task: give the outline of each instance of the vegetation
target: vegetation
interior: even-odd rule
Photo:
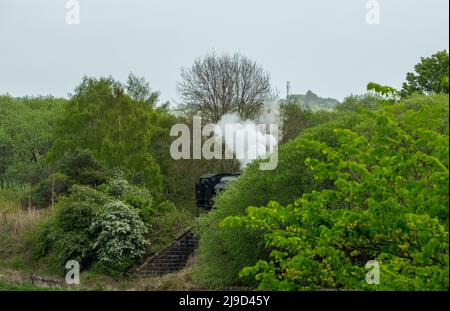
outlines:
[[[415,72],[411,72],[407,73],[406,80],[403,84],[403,87],[400,93],[403,97],[405,97],[414,93],[429,95],[433,94],[444,93],[449,94],[449,56],[448,52],[444,50],[436,53],[429,57],[421,58],[421,62],[414,67]]]
[[[411,131],[399,126],[396,120],[382,114],[376,117],[375,132],[368,138],[347,129],[335,130],[340,143],[336,148],[318,141],[302,140],[302,145],[306,148],[319,151],[325,157],[307,158],[305,162],[318,180],[333,183],[331,187],[306,193],[292,203],[284,206],[274,201],[261,208],[249,207],[245,217],[232,217],[225,219],[224,225],[233,228],[241,225],[259,231],[264,238],[266,250],[270,251],[269,260],[259,260],[254,266],[242,269],[241,276],[254,275],[261,289],[293,290],[330,288],[353,289],[370,289],[370,285],[366,283],[364,264],[369,260],[378,260],[381,266],[383,281],[375,288],[387,290],[419,290],[423,289],[444,290],[448,288],[448,135],[419,126]]]
[[[63,274],[65,263],[69,260],[78,260],[83,270],[89,269],[112,275],[122,275],[139,263],[144,254],[151,254],[162,248],[190,225],[193,215],[189,209],[177,206],[169,200],[171,192],[182,182],[169,176],[175,164],[158,149],[170,145],[169,130],[176,118],[170,115],[164,107],[156,108],[158,94],[151,91],[146,81],[131,74],[125,85],[110,78],[84,78],[69,101],[50,98],[13,98],[5,95],[0,98],[1,120],[0,158],[3,193],[7,196],[4,201],[0,201],[2,214],[2,248],[6,250],[0,256],[5,265],[16,265],[10,258],[17,256],[24,266],[43,267],[51,273]],[[34,215],[32,223],[19,226],[16,217],[24,218],[26,213]],[[29,125],[26,118],[30,118],[34,124]],[[12,249],[9,246],[19,241]],[[34,209],[42,209],[39,214]]]
[[[197,279],[200,283],[215,287],[220,287],[232,284],[259,285],[263,288],[283,289],[283,285],[260,283],[265,272],[246,269],[239,277],[239,272],[246,267],[254,267],[260,261],[270,263],[279,259],[270,257],[277,254],[275,246],[261,226],[267,221],[273,226],[274,234],[293,229],[300,236],[303,223],[288,223],[279,225],[272,218],[280,217],[284,219],[283,211],[297,208],[292,202],[303,202],[305,196],[316,198],[320,192],[332,202],[323,202],[324,209],[330,213],[323,216],[333,224],[332,212],[348,214],[343,208],[366,210],[367,200],[372,204],[386,207],[392,200],[393,208],[389,213],[412,214],[436,222],[438,231],[443,230],[438,243],[440,265],[431,262],[432,269],[445,273],[444,265],[449,254],[442,250],[448,230],[448,214],[445,193],[448,182],[448,161],[444,159],[448,153],[448,96],[437,95],[432,97],[415,96],[395,105],[389,102],[384,105],[377,97],[369,96],[378,103],[380,107],[371,113],[365,111],[351,112],[347,110],[328,123],[302,132],[299,137],[280,147],[279,152],[279,164],[276,170],[267,172],[259,171],[257,163],[253,163],[236,182],[216,198],[214,210],[199,220],[197,228],[200,238]],[[373,177],[371,186],[363,180],[360,181],[360,197],[349,198],[349,190],[336,189],[336,180],[339,186],[351,185],[353,190],[354,175],[344,179],[339,176],[317,179],[318,172],[311,170],[311,159],[324,162],[323,166],[333,172],[335,165],[350,159],[346,158],[332,158],[339,163],[328,163],[322,149],[317,146],[323,146],[343,152],[357,164],[370,168],[379,162],[375,155],[387,157],[380,169],[386,176]],[[411,286],[415,277],[392,272],[393,278],[390,286],[397,288],[442,288],[444,282]],[[416,153],[439,159],[437,165],[430,168],[424,167],[423,180],[414,161],[419,161]],[[331,287],[358,288],[358,284],[343,283],[321,283],[317,273],[317,281],[308,280],[309,288]],[[383,227],[379,224],[378,234],[389,236],[389,230],[402,230],[392,217],[392,222]],[[435,190],[437,194],[434,203],[415,201],[413,207],[406,205],[407,200],[416,199],[420,195],[431,198]],[[327,225],[311,207],[306,217],[313,217],[311,225]],[[374,227],[373,235],[364,236],[356,235],[355,239],[371,241],[369,247],[376,247],[377,239],[371,240],[377,232]],[[414,246],[407,245],[399,238],[391,241],[398,248],[405,248],[414,254]],[[352,145],[358,142],[357,138],[367,143],[378,142],[372,149],[365,150],[363,145]],[[383,248],[379,253],[369,253],[366,258],[384,260]],[[334,129],[344,129],[354,136],[355,142],[350,139],[342,141],[343,132]],[[279,251],[288,257],[302,253],[297,249],[290,252],[283,248]],[[396,130],[405,132],[403,139],[394,146]],[[222,226],[223,220],[230,216],[243,217],[241,222],[230,219],[224,222],[229,226]],[[357,249],[356,241],[346,242],[342,247]],[[338,238],[340,233],[331,226],[328,233]],[[268,203],[270,208],[258,210],[253,208],[246,210],[250,206],[266,206]],[[351,103],[344,102],[342,106],[351,107],[356,99],[351,97]],[[397,283],[395,276],[404,277],[403,285]],[[433,171],[439,177],[435,180],[429,180]],[[275,206],[286,206],[279,214]],[[398,199],[390,187],[401,193]],[[395,178],[398,174],[400,185],[395,185]],[[301,289],[300,283],[294,283],[294,287]],[[349,174],[343,166],[342,175]],[[430,183],[431,188],[418,185]],[[329,273],[341,273],[339,268]],[[400,212],[394,207],[403,205]],[[279,274],[284,275],[284,270],[276,270]],[[383,197],[377,199],[377,190]],[[373,213],[379,212],[379,207],[375,207]],[[362,102],[367,104],[367,98],[363,97]],[[411,157],[410,164],[403,163]],[[348,237],[341,236],[340,243]],[[424,235],[435,234],[423,231]],[[442,217],[435,220],[437,213]],[[380,143],[387,140],[387,146]],[[422,251],[418,251],[422,256],[426,256]],[[382,115],[385,121],[380,124]],[[409,170],[418,171],[415,175]],[[412,237],[405,234],[404,239]],[[354,158],[360,153],[360,159]],[[275,264],[272,269],[279,269]],[[366,218],[367,226],[371,224]],[[370,174],[381,174],[377,171]],[[257,274],[256,281],[252,276]],[[401,168],[405,171],[400,175]],[[396,128],[391,123],[398,124]],[[380,188],[370,188],[376,185]],[[286,218],[286,223],[292,219]]]
[[[202,58],[198,58],[194,63],[191,68],[183,68],[181,73],[182,81],[178,85],[179,92],[184,102],[184,109],[191,114],[199,113],[207,122],[217,123],[224,114],[229,113],[236,113],[243,119],[253,119],[258,116],[265,103],[272,99],[272,92],[269,75],[256,63],[239,53],[232,55],[225,54],[218,56],[214,53],[211,53]]]
[[[81,84],[76,88],[75,92],[65,110],[63,116],[56,126],[55,133],[55,144],[49,156],[53,159],[60,158],[77,151],[87,149],[91,151],[94,157],[98,160],[108,169],[118,168],[124,171],[133,182],[146,185],[155,193],[161,191],[162,185],[162,179],[160,173],[160,169],[151,153],[147,144],[142,142],[150,142],[153,135],[159,131],[153,129],[158,126],[158,112],[151,108],[155,103],[157,96],[151,92],[141,95],[138,100],[134,100],[127,92],[131,85],[124,85],[110,78],[104,79],[84,78]],[[135,82],[132,86],[136,88]]]
[[[265,101],[273,99],[268,75],[254,62],[239,54],[232,56],[208,55],[195,61],[191,69],[183,69],[179,92],[184,101],[177,114],[172,113],[168,103],[158,104],[158,96],[144,79],[131,74],[125,84],[112,78],[84,78],[67,100],[50,97],[20,98],[0,95],[0,268],[63,276],[67,260],[78,260],[85,277],[95,283],[99,280],[130,281],[130,273],[147,256],[155,254],[191,226],[200,240],[195,257],[184,272],[167,278],[164,286],[180,288],[179,281],[189,284],[189,288],[227,288],[234,285],[267,290],[448,290],[448,227],[449,137],[448,52],[442,51],[422,60],[408,76],[401,90],[371,82],[366,94],[348,96],[342,103],[322,98],[311,92],[279,101],[283,126],[277,168],[271,171],[259,170],[259,159],[249,164],[239,178],[214,198],[214,209],[196,217],[194,184],[203,173],[237,171],[238,165],[234,160],[173,160],[170,156],[171,126],[183,122],[192,130],[192,115],[197,113],[216,123],[225,113],[234,112],[245,118],[257,117]],[[376,285],[366,283],[366,262],[376,260],[380,266],[381,282]],[[0,289],[36,289],[32,284],[16,285],[0,280]]]

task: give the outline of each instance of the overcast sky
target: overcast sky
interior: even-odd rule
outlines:
[[[397,87],[401,86],[406,74],[420,58],[449,47],[448,16],[449,0],[380,0],[380,24],[367,24],[367,0],[154,0],[80,0],[80,25],[67,25],[65,0],[0,0],[0,94],[7,92],[14,96],[46,94],[65,97],[79,84],[83,75],[100,77],[110,75],[124,82],[130,71],[146,78],[154,89],[160,91],[162,101],[179,102],[176,91],[176,83],[179,79],[181,67],[190,65],[195,58],[213,50],[219,53],[239,51],[256,61],[270,72],[273,86],[280,91],[280,97],[286,96],[286,81],[291,81],[291,93],[304,93],[309,89],[324,97],[332,97],[342,100],[345,96],[364,92],[367,83],[372,81]]]

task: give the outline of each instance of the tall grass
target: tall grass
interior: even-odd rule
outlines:
[[[4,261],[17,255],[24,248],[24,234],[41,218],[41,212],[38,210],[33,210],[23,209],[20,203],[19,196],[16,192],[3,190],[5,191],[0,191],[0,260]]]

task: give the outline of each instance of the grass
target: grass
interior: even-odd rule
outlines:
[[[51,288],[45,288],[41,287],[31,284],[27,283],[23,284],[17,284],[6,282],[0,282],[0,291],[56,291],[61,290],[63,289]]]
[[[0,267],[10,267],[15,269],[26,270],[27,266],[22,256],[26,255],[27,251],[24,242],[24,236],[41,218],[41,211],[37,210],[30,210],[22,209],[19,199],[19,196],[16,192],[4,190],[0,192]]]

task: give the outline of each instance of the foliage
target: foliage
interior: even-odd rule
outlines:
[[[130,190],[131,186],[129,182],[124,177],[122,172],[115,172],[112,177],[108,179],[106,185],[106,189],[105,189],[107,194],[114,197],[120,197]]]
[[[153,195],[147,189],[133,185],[123,178],[120,174],[116,174],[114,177],[109,179],[107,184],[106,191],[109,195],[121,201],[131,207],[138,212],[141,219],[147,226],[149,230],[147,235],[151,242],[149,252],[155,253],[172,241],[191,224],[192,216],[185,208],[179,210],[173,202],[155,199]]]
[[[35,181],[31,172],[38,167],[43,157],[51,147],[53,143],[52,129],[65,105],[66,100],[49,97],[30,97],[16,98],[6,95],[7,96],[0,96],[0,180],[4,187],[10,187],[32,183],[36,182]]]
[[[163,201],[151,210],[151,214],[143,214],[142,217],[146,222],[150,224],[149,236],[150,238],[150,252],[155,253],[172,242],[182,233],[186,231],[192,224],[192,215],[187,209],[180,209],[175,206],[175,204],[169,201]]]
[[[376,93],[367,93],[363,95],[352,95],[345,98],[343,102],[339,104],[335,107],[337,111],[342,113],[361,110],[367,109],[370,110],[375,110],[381,108],[383,101],[383,97]]]
[[[246,216],[225,219],[224,224],[229,226],[244,225],[262,233],[271,259],[258,261],[254,266],[242,269],[241,276],[254,275],[261,289],[292,290],[333,288],[354,289],[373,289],[365,280],[364,262],[374,259],[381,263],[381,283],[374,289],[395,290],[448,290],[448,157],[449,153],[448,136],[422,128],[418,128],[409,133],[402,129],[395,120],[380,115],[377,119],[377,133],[369,140],[349,130],[336,130],[340,144],[334,148],[317,141],[303,141],[306,148],[318,150],[325,155],[325,159],[306,159],[308,166],[319,180],[333,180],[334,188],[310,192],[285,207],[274,201],[262,208],[249,207]]]
[[[129,183],[123,176],[119,171],[113,177],[108,180],[106,188],[106,192],[111,196],[118,200],[120,200],[129,206],[137,210],[142,220],[151,227],[152,219],[155,213],[155,205],[157,205],[153,196],[148,189],[144,188],[138,187]]]
[[[138,213],[128,206],[119,201],[115,201],[106,205],[104,212],[97,217],[92,223],[89,229],[90,233],[95,239],[93,240],[92,249],[95,252],[102,269],[111,273],[123,273],[133,265],[135,261],[144,254],[146,243],[145,235],[147,228],[139,217]]]
[[[424,94],[426,95],[442,93],[449,94],[449,55],[447,51],[443,50],[425,58],[422,57],[420,63],[414,66],[414,72],[407,73],[406,80],[403,84],[402,89],[400,93],[403,98],[414,93]]]
[[[331,148],[339,147],[338,137],[335,128],[349,129],[370,140],[375,135],[377,126],[375,121],[365,110],[355,112],[349,111],[340,114],[331,122],[303,131],[299,137],[279,147],[279,162],[275,171],[260,171],[257,162],[253,162],[243,173],[238,180],[216,198],[214,208],[209,214],[201,216],[196,225],[196,231],[200,238],[198,252],[198,264],[194,276],[198,282],[211,286],[225,286],[239,284],[253,285],[255,280],[248,277],[238,278],[239,271],[246,266],[252,266],[260,259],[268,259],[268,253],[264,247],[265,242],[260,231],[243,226],[237,227],[219,227],[220,222],[228,216],[243,216],[246,208],[250,206],[263,206],[272,201],[276,201],[283,206],[288,204],[305,194],[335,187],[333,180],[318,180],[314,178],[315,173],[308,169],[305,163],[306,158],[323,159],[324,155],[318,150],[305,148],[305,143],[310,140],[322,142]],[[378,108],[374,108],[374,113],[378,114],[380,110],[399,123],[402,128],[409,133],[420,128],[436,132],[440,135],[448,135],[448,96],[439,95],[428,97],[412,97],[393,105],[382,105]]]
[[[390,100],[395,101],[398,95],[398,91],[395,88],[388,86],[381,85],[373,82],[369,82],[371,83],[368,83],[367,88],[368,91],[372,91],[381,96]]]
[[[83,150],[75,150],[74,152],[66,153],[65,157],[62,160],[60,166],[60,170],[69,177],[71,178],[72,182],[85,185],[98,186],[106,181],[106,173],[100,162],[96,159],[94,157],[91,151],[87,149]]]
[[[120,173],[115,173],[106,184],[100,186],[98,190],[89,186],[76,184],[71,187],[69,195],[60,198],[54,209],[48,210],[47,216],[31,233],[29,238],[35,259],[40,260],[47,258],[47,262],[55,272],[62,272],[65,262],[70,259],[78,260],[84,269],[92,268],[113,275],[125,273],[143,254],[149,238],[152,242],[149,252],[155,252],[171,241],[189,225],[191,217],[186,211],[178,210],[173,203],[166,201],[156,201],[149,190],[129,183]]]
[[[280,104],[280,108],[283,119],[282,136],[282,144],[298,136],[303,130],[323,124],[330,121],[335,117],[335,113],[326,110],[322,110],[314,111],[305,107],[302,103],[295,101],[282,101]]]
[[[33,284],[27,283],[18,284],[14,283],[0,281],[0,291],[28,291],[26,292],[35,291],[51,291],[64,290],[61,288],[52,288],[40,287]]]
[[[152,92],[152,91],[148,82],[142,77],[138,77],[132,73],[129,74],[126,85],[127,94],[135,101],[144,102],[148,104],[149,106],[153,107],[157,100],[160,93]]]
[[[250,278],[239,279],[238,274],[242,268],[254,264],[259,258],[263,258],[268,255],[264,249],[264,240],[259,232],[245,227],[233,228],[219,227],[219,223],[228,216],[243,215],[246,207],[255,205],[259,206],[267,204],[270,200],[277,200],[285,204],[307,192],[329,186],[327,183],[322,183],[314,180],[313,175],[307,168],[304,162],[306,158],[318,155],[316,151],[303,148],[302,137],[325,141],[330,144],[336,144],[333,128],[352,128],[363,122],[364,118],[357,114],[346,114],[330,122],[314,128],[304,130],[299,137],[279,147],[278,167],[272,171],[259,171],[259,164],[256,160],[248,166],[243,173],[234,183],[229,185],[227,190],[216,197],[214,207],[208,214],[200,216],[194,229],[200,238],[197,254],[198,263],[194,275],[196,281],[207,286],[220,287],[239,284],[246,285],[254,285],[254,281]]]
[[[122,169],[133,183],[147,185],[153,192],[161,192],[161,181],[160,169],[149,149],[149,144],[153,136],[157,134],[159,127],[158,123],[159,115],[152,107],[157,99],[157,95],[149,95],[148,100],[140,100],[144,95],[135,94],[138,88],[135,84],[140,81],[133,79],[131,95],[127,94],[126,86],[111,78],[94,79],[85,77],[79,86],[75,89],[75,93],[66,107],[62,119],[57,125],[55,131],[56,142],[51,154],[52,161],[66,154],[79,150],[90,149],[95,159],[99,160],[107,169]]]
[[[110,202],[110,198],[104,194],[88,186],[83,186],[75,185],[70,189],[71,195],[62,199],[56,206],[54,213],[49,213],[47,217],[34,229],[29,238],[33,249],[34,257],[38,259],[48,256],[51,262],[56,268],[57,271],[62,271],[67,260],[78,260],[84,269],[88,267],[96,260],[91,244],[92,237],[89,232],[90,225],[106,203]]]
[[[5,184],[5,175],[8,168],[12,165],[14,158],[14,143],[12,139],[6,134],[4,130],[0,128],[0,189],[4,190]]]
[[[45,208],[56,202],[59,196],[67,194],[71,184],[68,177],[65,175],[60,173],[56,173],[51,175],[47,178],[42,180],[35,186],[31,192],[31,201],[33,205],[38,208]]]

